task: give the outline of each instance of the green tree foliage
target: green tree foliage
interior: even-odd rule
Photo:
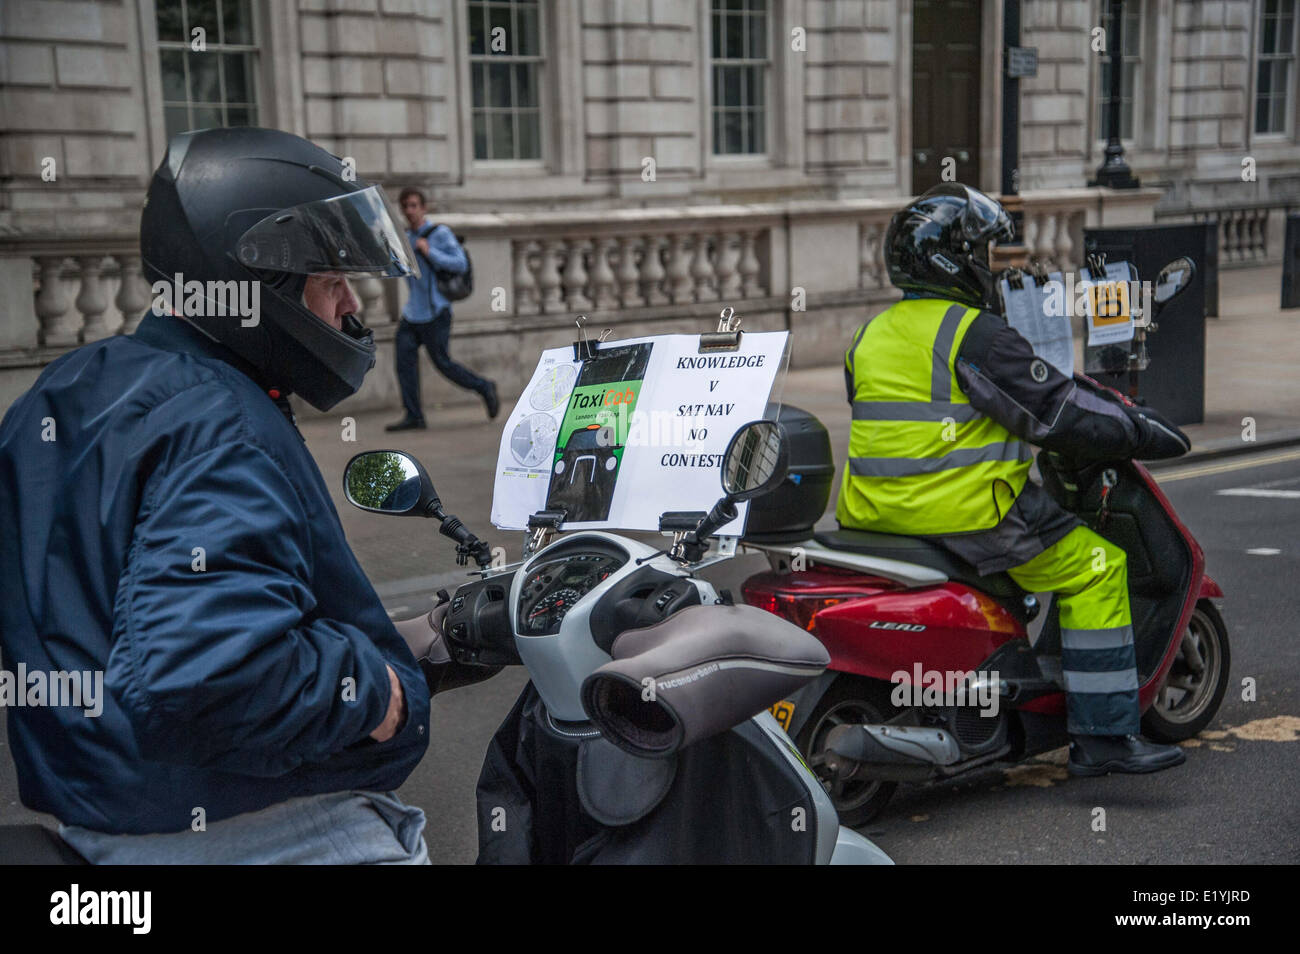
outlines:
[[[373,452],[359,458],[352,463],[347,472],[348,488],[353,500],[360,505],[379,508],[389,496],[407,477],[400,454],[388,452]]]

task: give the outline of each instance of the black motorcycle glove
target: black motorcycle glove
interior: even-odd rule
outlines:
[[[1189,438],[1175,425],[1152,408],[1145,406],[1126,406],[1125,409],[1138,428],[1139,434],[1138,446],[1132,456],[1139,460],[1158,460],[1176,458],[1186,454],[1190,449],[1191,444]]]

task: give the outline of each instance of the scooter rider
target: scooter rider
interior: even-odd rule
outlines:
[[[98,670],[106,691],[96,719],[74,706],[10,709],[7,725],[24,805],[59,817],[65,839],[93,862],[418,862],[426,860],[422,812],[392,797],[427,749],[430,708],[427,683],[348,546],[328,489],[289,413],[290,392],[324,411],[357,390],[374,362],[374,338],[361,324],[347,275],[405,278],[414,268],[380,190],[353,177],[340,159],[298,137],[270,129],[232,128],[189,132],[174,138],[149,187],[141,223],[141,258],[157,297],[136,331],[86,345],[52,362],[0,424],[0,583],[0,645],[7,668],[23,663],[28,671]]]
[[[1185,761],[1179,747],[1153,744],[1139,736],[1138,684],[1124,552],[1060,507],[1029,476],[1031,443],[1078,460],[1175,457],[1189,449],[1185,435],[1152,411],[1105,400],[1043,361],[1000,314],[988,257],[990,242],[1014,237],[1010,218],[997,201],[965,185],[945,182],[894,215],[884,242],[890,281],[905,292],[905,298],[860,328],[846,356],[846,379],[853,417],[848,458],[836,512],[841,526],[929,537],[986,574],[1005,571],[1028,592],[1056,592],[1059,603],[1072,775],[1154,772]]]

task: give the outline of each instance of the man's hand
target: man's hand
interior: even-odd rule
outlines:
[[[430,613],[409,620],[394,621],[394,625],[418,661],[431,694],[479,682],[496,674],[502,667],[467,662],[461,663],[453,660],[443,633],[443,625],[452,602],[444,591],[439,592],[440,601]]]
[[[442,626],[450,605],[450,600],[446,600],[435,607],[430,613],[408,620],[394,621],[394,626],[418,661],[426,661],[436,664],[448,662],[451,658],[442,633]]]
[[[390,699],[388,709],[384,719],[376,729],[370,733],[371,737],[379,742],[385,742],[394,737],[405,719],[406,709],[404,694],[400,681],[391,666],[386,666],[390,684]]]
[[[427,256],[429,251],[429,244],[427,238],[422,237],[417,240],[415,246],[417,250],[423,255]]]

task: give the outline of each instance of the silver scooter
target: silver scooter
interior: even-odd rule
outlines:
[[[492,742],[478,787],[480,862],[731,863],[893,864],[883,850],[840,824],[831,800],[766,708],[825,667],[776,658],[787,644],[794,654],[810,637],[794,626],[760,637],[746,607],[735,607],[696,572],[735,555],[736,537],[722,537],[710,556],[710,539],[737,515],[736,504],[769,492],[783,480],[787,469],[785,431],[773,421],[755,421],[736,432],[722,461],[723,496],[709,512],[664,513],[659,529],[674,536],[663,550],[605,530],[563,533],[564,513],[543,511],[532,517],[522,563],[493,567],[491,548],[444,509],[421,463],[401,451],[369,451],[353,457],[343,478],[348,502],[372,512],[432,517],[457,545],[459,563],[477,562],[478,577],[450,594],[441,626],[446,648],[441,660],[421,660],[433,689],[476,681],[473,668],[523,664],[531,679]],[[618,658],[630,639],[656,648],[630,660]]]

